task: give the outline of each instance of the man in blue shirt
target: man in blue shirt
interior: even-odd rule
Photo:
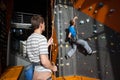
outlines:
[[[87,52],[88,54],[92,54],[97,52],[95,50],[94,52],[88,44],[87,41],[86,41],[82,39],[77,39],[77,33],[75,27],[76,23],[75,25],[75,20],[79,18],[76,16],[71,20],[70,21],[70,25],[68,29],[69,30],[68,39],[69,37],[69,42],[72,43],[72,49],[67,53],[65,57],[68,58],[69,57],[73,57],[71,56],[75,53],[77,46],[76,44],[79,44],[83,46]]]

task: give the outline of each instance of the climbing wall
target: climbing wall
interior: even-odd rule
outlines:
[[[65,60],[65,57],[64,57],[66,53],[67,52],[69,51],[71,47],[69,47],[69,45],[66,41],[65,43],[66,33],[66,29],[68,28],[69,24],[69,20],[72,19],[74,14],[73,13],[73,7],[65,5],[67,4],[71,4],[69,3],[68,3],[61,1],[57,1],[55,7],[55,13],[54,11],[55,17],[55,24],[57,32],[58,43],[59,47],[58,45],[59,49],[58,58],[57,57],[59,69],[58,74],[59,76],[72,75],[74,74],[75,76],[76,72],[76,59],[74,58],[70,60]]]
[[[78,12],[76,9],[75,11],[79,18],[77,23],[78,37],[78,38],[86,40],[91,47],[92,49],[97,51],[97,53],[92,55],[87,55],[85,51],[84,53],[84,49],[82,50],[81,51],[81,47],[78,46],[78,49],[76,53],[77,53],[77,63],[80,63],[78,64],[77,65],[77,74],[82,75],[88,76],[91,77],[98,78],[102,80],[109,80],[107,79],[111,78],[111,80],[113,80],[113,75],[110,58],[109,56],[110,56],[107,45],[106,31],[105,28],[106,26],[97,21],[92,18],[81,12]]]
[[[77,10],[82,12],[88,15],[104,24],[116,31],[119,32],[120,32],[120,26],[119,28],[120,23],[119,25],[120,18],[119,13],[120,15],[120,9],[119,11],[120,4],[119,6],[120,1],[118,0],[96,0],[98,1],[94,0],[73,0],[74,4],[74,8],[78,9]]]
[[[55,24],[56,28],[59,47],[59,50],[57,60],[58,69],[57,76],[62,76],[62,77],[66,76],[73,75],[85,76],[95,78],[102,80],[118,80],[120,79],[119,74],[120,76],[120,68],[119,70],[120,64],[118,63],[119,59],[120,47],[119,41],[120,43],[120,34],[117,32],[113,30],[101,22],[92,17],[88,15],[83,12],[79,11],[79,10],[72,7],[72,3],[68,1],[64,0],[57,0],[56,2],[54,14],[55,16]],[[76,28],[78,36],[77,36],[78,38],[86,40],[92,49],[97,51],[97,53],[92,55],[87,55],[87,53],[84,48],[80,45],[77,46],[77,50],[76,52],[71,58],[67,59],[66,60],[65,55],[71,48],[70,44],[67,42],[65,42],[66,34],[66,28],[68,28],[70,19],[71,19],[75,16],[79,16],[78,17]]]

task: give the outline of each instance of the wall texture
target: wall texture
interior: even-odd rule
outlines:
[[[74,3],[74,7],[79,10],[90,16],[94,18],[100,22],[108,26],[114,30],[118,32],[120,32],[120,22],[119,24],[120,18],[120,8],[119,10],[120,4],[119,6],[120,1],[118,0],[78,0]]]

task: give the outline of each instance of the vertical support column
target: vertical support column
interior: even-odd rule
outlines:
[[[61,53],[60,55],[61,51],[59,46],[60,44],[60,35],[59,37],[60,30],[59,32],[60,28],[60,24],[58,23],[60,23],[59,16],[59,8],[56,4],[56,14],[57,24],[56,22],[57,26],[57,31],[58,43],[58,49],[59,47],[58,56],[58,70],[59,68],[58,76],[60,76],[61,72],[61,67],[59,66],[60,64],[60,59]],[[58,1],[57,2],[58,4]]]

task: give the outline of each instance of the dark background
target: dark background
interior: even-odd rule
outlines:
[[[14,11],[17,12],[23,12],[28,13],[41,14],[44,16],[46,15],[47,4],[47,0],[34,0],[36,1],[30,0],[26,0],[28,1],[22,0],[14,0]]]

